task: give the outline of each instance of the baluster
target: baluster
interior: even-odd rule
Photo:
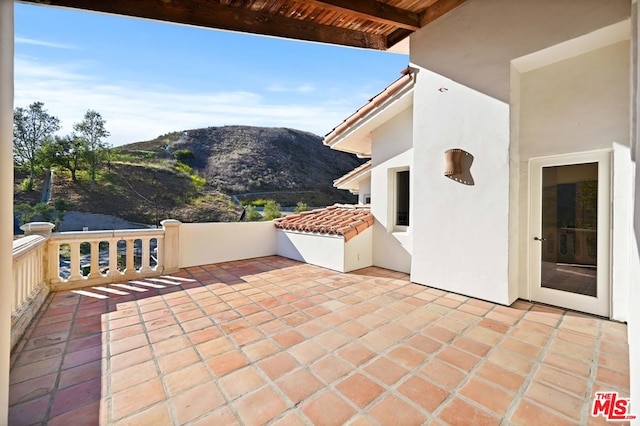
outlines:
[[[18,301],[18,307],[22,304],[25,299],[27,293],[27,289],[29,285],[29,273],[28,269],[29,255],[26,255],[21,262],[20,270],[22,274],[22,278],[20,286],[20,297]]]
[[[17,295],[16,302],[16,306],[19,307],[22,303],[24,296],[24,289],[26,285],[27,276],[26,265],[28,260],[28,256],[22,257],[18,266],[19,276],[18,285],[16,289]]]
[[[21,261],[19,269],[20,271],[19,297],[17,301],[17,308],[21,305],[25,299],[26,287],[26,281],[28,277],[26,275],[26,266],[27,260],[26,258]]]
[[[35,277],[35,281],[36,285],[38,285],[43,281],[42,278],[42,272],[44,265],[42,261],[43,257],[42,256],[42,250],[40,246],[36,251],[34,266]]]
[[[26,300],[29,295],[34,287],[34,275],[33,271],[34,257],[34,253],[28,253],[25,264],[26,272],[26,278],[27,278],[25,283],[23,297],[22,301]]]
[[[12,311],[14,311],[20,303],[21,291],[20,286],[21,288],[21,265],[22,261],[20,261],[17,266],[14,270],[14,293],[12,303]]]
[[[157,237],[157,242],[156,246],[157,252],[157,260],[156,271],[162,272],[164,269],[164,249],[165,245],[164,244],[164,240],[163,236],[159,236],[161,237]]]
[[[134,255],[134,239],[126,239],[126,267],[125,274],[135,274]]]
[[[48,261],[49,273],[49,279],[51,284],[59,283],[61,282],[59,265],[60,261],[59,257],[60,255],[60,243],[50,240],[48,253],[49,257]]]
[[[30,294],[30,289],[32,285],[32,276],[30,272],[31,267],[32,257],[30,253],[25,260],[23,268],[25,275],[25,279],[24,283],[22,287],[22,295],[21,304],[27,299]]]
[[[118,238],[112,238],[108,240],[109,244],[109,267],[108,276],[112,277],[116,277],[120,275],[120,273],[117,268],[118,264],[117,259],[118,261],[118,255],[117,248]]]
[[[30,295],[37,285],[37,275],[36,270],[38,265],[37,264],[37,252],[35,252],[30,255],[29,270],[30,279],[28,293]]]
[[[99,278],[101,275],[99,269],[99,241],[91,241],[91,250],[90,272],[87,278]]]
[[[141,238],[141,265],[139,273],[145,273],[151,271],[149,258],[150,254],[150,238]]]
[[[70,264],[70,269],[71,267],[70,275],[68,279],[69,282],[76,281],[84,279],[81,273],[80,266],[80,243],[76,241],[69,242],[71,255]]]

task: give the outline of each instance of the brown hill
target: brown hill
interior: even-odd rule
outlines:
[[[148,152],[159,158],[169,158],[181,154],[190,157],[186,162],[207,179],[207,183],[227,194],[268,193],[267,198],[275,198],[283,204],[294,204],[297,197],[311,205],[328,205],[337,202],[354,202],[355,198],[347,192],[333,188],[333,180],[362,164],[362,160],[353,155],[333,150],[323,145],[320,137],[311,133],[285,128],[271,128],[240,126],[223,126],[176,132],[162,136],[153,141],[142,142],[121,147],[122,152]]]
[[[274,199],[284,207],[293,206],[300,201],[312,206],[323,206],[341,202],[355,202],[355,197],[345,191],[336,190],[332,185],[334,180],[363,162],[355,156],[331,150],[323,145],[319,136],[291,129],[238,126],[224,126],[170,133],[153,140],[126,145],[113,150],[109,164],[99,173],[97,182],[92,183],[85,172],[78,173],[79,180],[74,182],[67,171],[55,171],[51,203],[64,199],[74,211],[114,215],[133,222],[152,224],[166,218],[174,218],[184,222],[235,221],[240,218],[242,207],[236,202],[260,199]],[[34,191],[26,192],[20,189],[19,184],[25,177],[17,170],[15,177],[15,205],[24,202],[34,204],[39,202],[43,179],[36,179]]]

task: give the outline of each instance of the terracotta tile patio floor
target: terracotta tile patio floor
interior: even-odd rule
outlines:
[[[276,424],[280,425],[453,424],[476,425],[504,424],[545,425],[604,424],[604,417],[592,418],[589,413],[594,391],[616,391],[628,398],[629,369],[626,325],[522,301],[506,307],[410,283],[407,275],[374,267],[343,274],[277,257],[269,257],[185,269],[170,277],[131,282],[78,292],[52,293],[12,355],[10,399],[10,425],[81,425],[85,424],[170,425]]]

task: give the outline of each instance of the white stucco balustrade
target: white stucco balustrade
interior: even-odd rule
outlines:
[[[111,282],[126,279],[133,279],[157,274],[163,271],[164,267],[162,259],[164,251],[163,243],[164,235],[164,230],[152,229],[144,230],[128,230],[73,232],[66,232],[54,234],[49,238],[48,249],[49,283],[54,289],[61,288],[68,289]],[[68,252],[68,261],[60,261],[61,253]],[[153,249],[152,241],[156,243]],[[90,246],[90,251],[85,250]]]
[[[38,235],[32,235],[16,241],[13,247],[13,271],[14,293],[11,306],[13,310],[22,305],[29,297],[38,286],[44,283],[44,273],[43,262],[46,245],[46,237]]]
[[[49,292],[61,289],[73,289],[120,281],[155,276],[178,271],[177,250],[167,250],[166,241],[176,241],[179,221],[165,221],[162,229],[127,230],[49,233],[54,225],[45,223],[26,224],[22,228],[28,235],[13,242],[13,259],[12,272],[13,296],[11,300],[12,317],[11,338],[11,346],[13,347],[43,303]],[[65,278],[61,278],[60,251],[62,246],[68,247],[69,262],[68,273]],[[81,245],[90,246],[90,252],[85,255],[81,254]],[[118,268],[118,256],[124,260],[122,267]],[[125,249],[118,253],[118,242]],[[100,245],[109,249],[100,252]],[[152,254],[152,240],[156,244]],[[135,263],[136,254],[140,261]],[[150,260],[153,254],[153,265]]]
[[[39,235],[31,235],[13,242],[13,266],[12,270],[13,284],[13,296],[11,300],[12,315],[11,320],[11,347],[13,347],[28,325],[41,305],[49,292],[48,287],[45,283],[45,271],[44,264],[47,245],[47,237]]]

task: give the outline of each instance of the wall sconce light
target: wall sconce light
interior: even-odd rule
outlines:
[[[471,186],[476,184],[471,173],[471,169],[474,159],[473,155],[462,149],[456,148],[445,151],[444,156],[445,163],[444,166],[444,176],[450,179],[461,184]]]
[[[461,160],[463,152],[461,149],[450,149],[445,152],[445,162],[444,175],[448,177],[455,175],[461,174],[462,172]]]

